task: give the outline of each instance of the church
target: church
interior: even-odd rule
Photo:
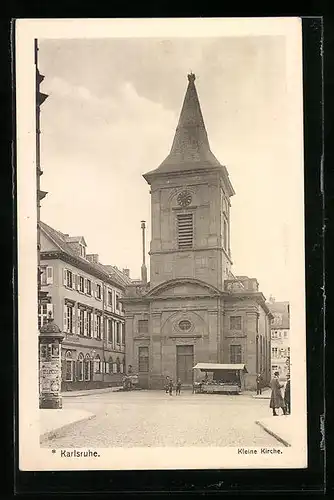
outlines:
[[[230,216],[231,198],[235,193],[226,167],[220,163],[211,151],[195,84],[195,75],[191,73],[188,77],[188,85],[171,149],[166,159],[155,169],[142,175],[150,187],[151,209],[150,277],[148,281],[145,260],[145,223],[142,221],[143,237],[143,260],[141,280],[128,285],[123,302],[125,314],[126,364],[139,376],[140,387],[154,389],[163,388],[167,376],[175,380],[180,377],[183,387],[191,387],[198,376],[193,369],[196,363],[222,363],[245,364],[247,370],[245,382],[246,389],[254,389],[256,385],[256,375],[261,372],[264,383],[270,383],[270,323],[272,316],[256,279],[245,276],[234,276],[231,269],[232,263],[230,244]]]

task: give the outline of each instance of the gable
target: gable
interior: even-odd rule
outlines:
[[[160,296],[164,297],[177,296],[200,296],[215,295],[220,294],[219,290],[211,285],[206,283],[199,280],[188,278],[190,279],[178,279],[167,281],[158,285],[150,291],[148,295],[156,297]]]
[[[41,230],[40,234],[40,238],[41,252],[59,251],[60,250],[58,246],[43,232]]]

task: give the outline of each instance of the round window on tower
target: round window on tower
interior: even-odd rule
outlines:
[[[185,331],[189,331],[191,327],[191,322],[188,320],[181,320],[178,324],[180,330]]]

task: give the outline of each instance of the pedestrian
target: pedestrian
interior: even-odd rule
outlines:
[[[172,396],[173,388],[173,382],[171,378],[169,381],[169,387],[168,385],[169,391],[169,395]]]
[[[181,380],[182,379],[178,378],[176,386],[176,395],[180,394],[178,395],[180,395],[181,389]]]
[[[277,409],[280,408],[282,409],[284,415],[286,415],[286,411],[284,401],[281,393],[281,389],[283,386],[283,384],[280,384],[279,377],[279,373],[277,370],[275,373],[274,371],[274,376],[271,381],[270,386],[271,384],[271,391],[270,408],[271,408],[273,412],[273,416],[278,416],[276,412]]]
[[[166,376],[165,387],[165,391],[167,395],[169,392],[169,376]]]
[[[287,414],[291,414],[291,410],[290,395],[290,375],[287,375],[287,381],[285,386],[284,397],[284,401],[286,409]]]
[[[257,395],[261,395],[262,393],[262,375],[259,373],[257,376],[256,380],[257,394]]]

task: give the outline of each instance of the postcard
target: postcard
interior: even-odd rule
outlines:
[[[302,32],[300,18],[196,18],[186,19],[27,19],[16,22],[15,61],[17,132],[19,416],[19,467],[21,471],[289,468],[307,468],[306,353],[305,299]]]

